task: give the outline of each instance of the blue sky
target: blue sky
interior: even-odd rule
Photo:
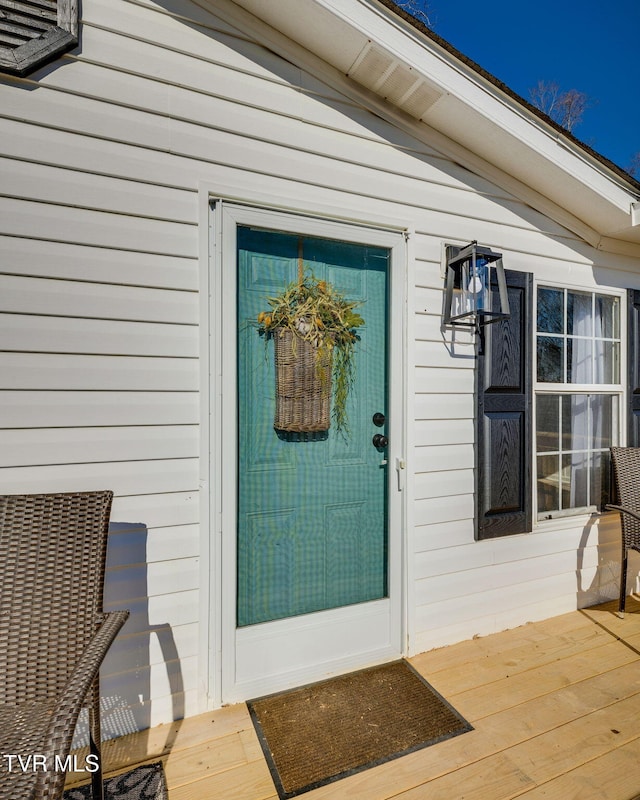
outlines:
[[[564,90],[576,89],[587,94],[595,104],[585,111],[583,121],[572,130],[575,136],[624,169],[629,167],[633,154],[640,150],[640,0],[612,0],[608,2],[555,0],[539,0],[534,4],[503,0],[481,3],[476,0],[427,0],[433,30],[524,98],[529,100],[529,91],[539,80],[554,81]]]

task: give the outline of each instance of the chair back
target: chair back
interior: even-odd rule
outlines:
[[[618,505],[640,514],[640,448],[628,447],[611,447],[611,452],[614,476],[617,489]],[[622,513],[621,518],[623,541],[626,549],[640,549],[640,521],[634,519],[628,515]]]
[[[113,494],[109,491],[0,496],[0,676],[0,703],[21,703],[54,697],[61,692],[86,645],[97,629],[103,609],[103,592],[109,519]]]

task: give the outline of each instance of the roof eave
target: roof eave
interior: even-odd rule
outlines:
[[[423,124],[426,138],[435,131],[491,164],[579,222],[576,227],[593,233],[584,237],[593,244],[605,238],[640,244],[640,214],[632,214],[632,206],[640,200],[640,185],[633,178],[582,143],[396,5],[392,0],[280,0],[268,4],[260,0],[234,0],[235,3],[259,18],[394,107]],[[411,91],[390,96],[388,82],[372,78],[371,64],[384,71],[385,63],[406,77],[406,87],[415,77],[423,105],[411,101]]]

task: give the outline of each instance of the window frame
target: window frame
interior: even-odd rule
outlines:
[[[541,512],[538,507],[538,465],[537,422],[538,398],[541,395],[612,395],[618,397],[617,424],[617,443],[621,445],[626,444],[627,428],[627,371],[628,367],[627,304],[627,290],[596,285],[577,284],[536,278],[533,285],[532,354],[532,441],[531,466],[533,478],[531,483],[532,495],[533,522],[535,527],[546,526],[560,520],[574,519],[578,517],[600,515],[607,512],[601,511],[594,505]],[[538,305],[538,291],[541,287],[565,291],[565,302],[563,310],[563,323],[566,323],[566,292],[575,292],[609,296],[618,299],[618,336],[615,340],[619,342],[619,383],[590,383],[544,382],[538,380],[538,327],[537,323]],[[562,335],[566,342],[571,336],[565,331]]]

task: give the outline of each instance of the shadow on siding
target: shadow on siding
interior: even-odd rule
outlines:
[[[577,608],[580,609],[617,599],[619,595],[621,566],[621,546],[620,533],[615,534],[609,525],[596,524],[598,518],[594,516],[584,527],[577,551],[576,577],[577,583]],[[638,564],[633,553],[629,553],[628,588],[635,586],[636,581],[634,577],[638,574]],[[585,553],[595,546],[597,551],[597,565],[593,564],[592,559],[585,560]]]
[[[171,705],[170,713],[173,720],[183,720],[185,708],[184,685],[179,654],[171,625],[153,620],[150,611],[147,554],[148,528],[142,523],[114,522],[110,523],[104,598],[105,610],[129,609],[130,617],[111,647],[101,669],[101,717],[103,741],[150,729],[152,722],[151,698],[166,697]],[[88,722],[85,712],[78,723],[73,745],[75,749],[88,745]],[[155,638],[160,648],[151,645]]]

